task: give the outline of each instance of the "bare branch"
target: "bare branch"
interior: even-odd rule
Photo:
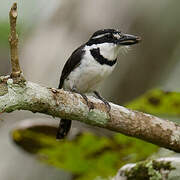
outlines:
[[[9,11],[10,27],[10,33],[9,40],[11,56],[11,62],[12,70],[11,77],[13,78],[20,77],[22,71],[21,71],[19,63],[18,52],[18,36],[16,32],[16,28],[17,12],[17,3],[14,3],[11,8],[10,13]]]
[[[136,137],[175,151],[180,153],[180,126],[172,122],[150,115],[140,112],[127,109],[127,108],[110,103],[111,107],[111,110],[109,114],[106,112],[106,108],[102,102],[93,97],[87,97],[95,104],[95,109],[89,111],[89,109],[84,101],[82,97],[77,94],[65,91],[52,88],[47,88],[31,82],[25,82],[24,84],[18,83],[14,84],[13,79],[5,77],[1,77],[0,90],[4,91],[0,93],[0,112],[9,112],[17,110],[30,110],[28,111],[43,113],[54,117],[58,117],[67,119],[76,120],[89,124],[105,128],[131,136]]]

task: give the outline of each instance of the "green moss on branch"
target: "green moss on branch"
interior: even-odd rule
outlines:
[[[163,161],[149,160],[145,160],[147,161],[140,162],[135,165],[135,166],[130,169],[125,170],[123,173],[127,179],[128,180],[136,180],[134,179],[143,180],[164,180],[164,176],[165,177],[167,178],[170,171],[174,170],[176,168],[172,167],[172,166],[170,161]]]

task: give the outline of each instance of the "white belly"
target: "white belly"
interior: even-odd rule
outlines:
[[[99,64],[98,62],[88,55],[85,55],[79,66],[70,73],[68,77],[64,82],[63,88],[69,90],[71,90],[74,86],[79,92],[83,93],[87,93],[91,92],[97,88],[98,84],[104,80],[105,78],[111,74],[116,64],[112,65],[114,66],[104,65]]]

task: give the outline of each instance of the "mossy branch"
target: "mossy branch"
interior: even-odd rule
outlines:
[[[179,171],[175,167],[177,163],[180,163],[180,158],[178,157],[169,157],[165,158],[162,158],[151,160],[150,159],[145,161],[140,162],[133,164],[127,164],[125,165],[121,168],[120,169],[117,174],[112,180],[126,180],[124,179],[131,180],[142,180],[146,179],[158,180],[168,180],[171,171],[174,170]]]

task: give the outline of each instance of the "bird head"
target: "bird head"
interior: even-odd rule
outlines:
[[[123,33],[121,31],[112,29],[103,29],[95,32],[90,38],[86,44],[88,46],[91,48],[99,48],[102,55],[104,54],[104,56],[110,60],[117,58],[117,56],[121,47],[126,47],[137,43],[141,41],[141,37]]]
[[[132,45],[137,43],[142,39],[138,36],[136,36],[123,33],[120,31],[112,29],[102,29],[104,30],[99,30],[94,33],[90,38],[88,42],[88,44],[98,44],[107,43],[111,43],[115,45],[122,46]]]

